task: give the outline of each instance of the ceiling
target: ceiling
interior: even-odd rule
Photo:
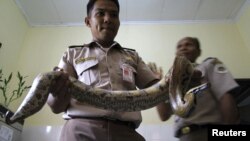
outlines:
[[[120,4],[120,18],[122,23],[165,23],[176,22],[180,23],[185,22],[203,22],[230,21],[234,21],[245,6],[250,0],[119,0]],[[83,25],[84,18],[86,15],[86,5],[89,0],[14,0],[20,9],[23,13],[26,19],[31,26],[52,26],[50,25],[66,26]]]

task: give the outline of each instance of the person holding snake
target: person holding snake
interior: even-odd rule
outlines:
[[[80,102],[70,97],[72,96],[67,93],[68,76],[71,76],[91,86],[109,90],[134,90],[137,88],[144,88],[156,83],[159,79],[148,68],[136,52],[132,49],[124,48],[118,43],[113,40],[117,34],[120,25],[119,14],[120,7],[119,6],[118,0],[89,0],[87,7],[87,16],[85,19],[86,26],[90,28],[93,39],[90,43],[78,46],[71,46],[64,54],[58,66],[65,72],[60,78],[56,84],[57,85],[53,92],[59,94],[55,97],[50,95],[47,102],[54,113],[59,113],[64,112],[63,117],[66,121],[62,130],[61,133],[60,141],[129,141],[144,141],[145,139],[135,130],[140,124],[142,119],[140,111],[130,112],[118,112],[97,108],[83,102]]]
[[[201,82],[210,84],[210,88],[202,92],[201,95],[197,96],[195,109],[186,117],[175,116],[174,136],[180,139],[180,141],[206,141],[208,136],[208,129],[207,131],[209,125],[224,124],[235,124],[239,123],[239,114],[236,103],[233,97],[229,91],[239,86],[236,82],[230,72],[220,60],[216,58],[208,58],[204,60],[201,64],[196,63],[197,58],[201,55],[200,43],[197,37],[184,37],[178,41],[176,49],[176,55],[183,55],[191,61],[196,69],[200,70],[202,74],[201,77]],[[162,121],[166,121],[174,114],[172,109],[177,104],[168,100],[157,105],[157,109],[159,116]],[[200,83],[198,80],[197,83]],[[198,85],[194,83],[194,81],[193,84]]]
[[[61,133],[60,141],[81,141],[85,140],[92,141],[145,141],[144,137],[138,133],[135,129],[138,128],[142,120],[141,113],[140,111],[126,111],[122,112],[102,109],[91,106],[88,103],[80,102],[72,98],[67,92],[68,76],[72,76],[82,82],[93,87],[98,88],[115,91],[118,90],[133,90],[146,88],[158,82],[160,78],[156,76],[144,62],[135,50],[122,47],[121,45],[114,40],[117,34],[120,25],[119,12],[120,9],[118,0],[89,0],[87,7],[87,16],[85,19],[86,26],[90,28],[93,40],[90,43],[78,46],[71,46],[64,54],[58,66],[60,68],[65,72],[58,80],[52,93],[57,93],[57,96],[50,95],[47,102],[54,113],[59,113],[64,112],[63,117],[66,121],[62,130]]]
[[[54,90],[54,93],[58,93],[58,96],[54,97],[50,95],[47,103],[51,108],[54,113],[59,113],[64,112],[63,117],[66,121],[62,130],[61,133],[60,141],[119,141],[126,141],[130,140],[137,141],[143,141],[144,139],[141,135],[136,132],[135,128],[137,128],[141,121],[141,116],[140,112],[117,112],[96,108],[83,102],[79,102],[71,97],[64,88],[67,88],[67,82],[68,75],[74,77],[88,85],[109,90],[131,90],[137,87],[142,88],[150,85],[158,79],[146,66],[138,55],[134,50],[124,48],[118,43],[113,40],[117,34],[120,25],[119,14],[119,5],[118,0],[89,0],[87,7],[87,16],[85,19],[86,26],[90,28],[93,39],[90,43],[79,46],[72,46],[66,51],[58,65],[65,73],[57,83],[57,89]]]

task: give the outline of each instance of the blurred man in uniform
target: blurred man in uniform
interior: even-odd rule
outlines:
[[[187,118],[182,118],[175,115],[175,137],[177,137],[182,141],[206,141],[208,136],[207,129],[207,125],[214,124],[235,124],[239,122],[239,116],[236,103],[229,91],[239,86],[238,85],[229,71],[225,66],[219,59],[215,58],[208,58],[204,60],[201,64],[196,63],[196,60],[201,54],[200,44],[198,39],[193,37],[185,37],[180,40],[177,44],[176,51],[176,55],[183,55],[187,57],[193,64],[195,68],[201,71],[202,75],[201,83],[209,83],[211,88],[207,90],[196,96],[196,105],[194,109]],[[169,101],[157,105],[157,110],[162,121],[168,120],[173,114]]]

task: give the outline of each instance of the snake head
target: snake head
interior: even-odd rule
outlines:
[[[13,113],[9,111],[7,111],[5,115],[5,122],[8,124],[13,124],[14,123],[11,119],[11,118],[13,115]]]

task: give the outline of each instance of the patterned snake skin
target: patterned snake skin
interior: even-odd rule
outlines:
[[[72,77],[70,77],[71,84],[68,89],[73,98],[81,102],[87,103],[96,107],[116,111],[138,111],[143,110],[154,107],[161,102],[168,100],[170,97],[170,99],[174,112],[180,116],[185,116],[189,111],[194,104],[195,94],[206,88],[207,84],[204,84],[197,87],[191,89],[187,92],[185,88],[187,88],[191,77],[194,70],[190,62],[184,57],[176,57],[171,71],[164,76],[159,82],[154,85],[144,89],[127,91],[113,91],[96,88],[94,88],[83,83]],[[26,118],[38,112],[45,104],[49,95],[51,87],[53,83],[63,72],[59,71],[53,71],[51,72],[43,73],[37,76],[33,82],[32,86],[27,95],[17,110],[12,116],[7,114],[6,118],[6,122],[10,124]],[[182,100],[184,97],[184,101]]]
[[[171,77],[169,77],[169,98],[170,104],[175,115],[177,115],[181,117],[186,117],[191,111],[194,107],[195,100],[195,96],[201,92],[203,90],[207,89],[209,85],[208,83],[205,83],[190,89],[191,77],[194,70],[193,69],[192,64],[188,61],[187,61],[185,57],[179,57],[174,60],[174,63],[171,72]]]

